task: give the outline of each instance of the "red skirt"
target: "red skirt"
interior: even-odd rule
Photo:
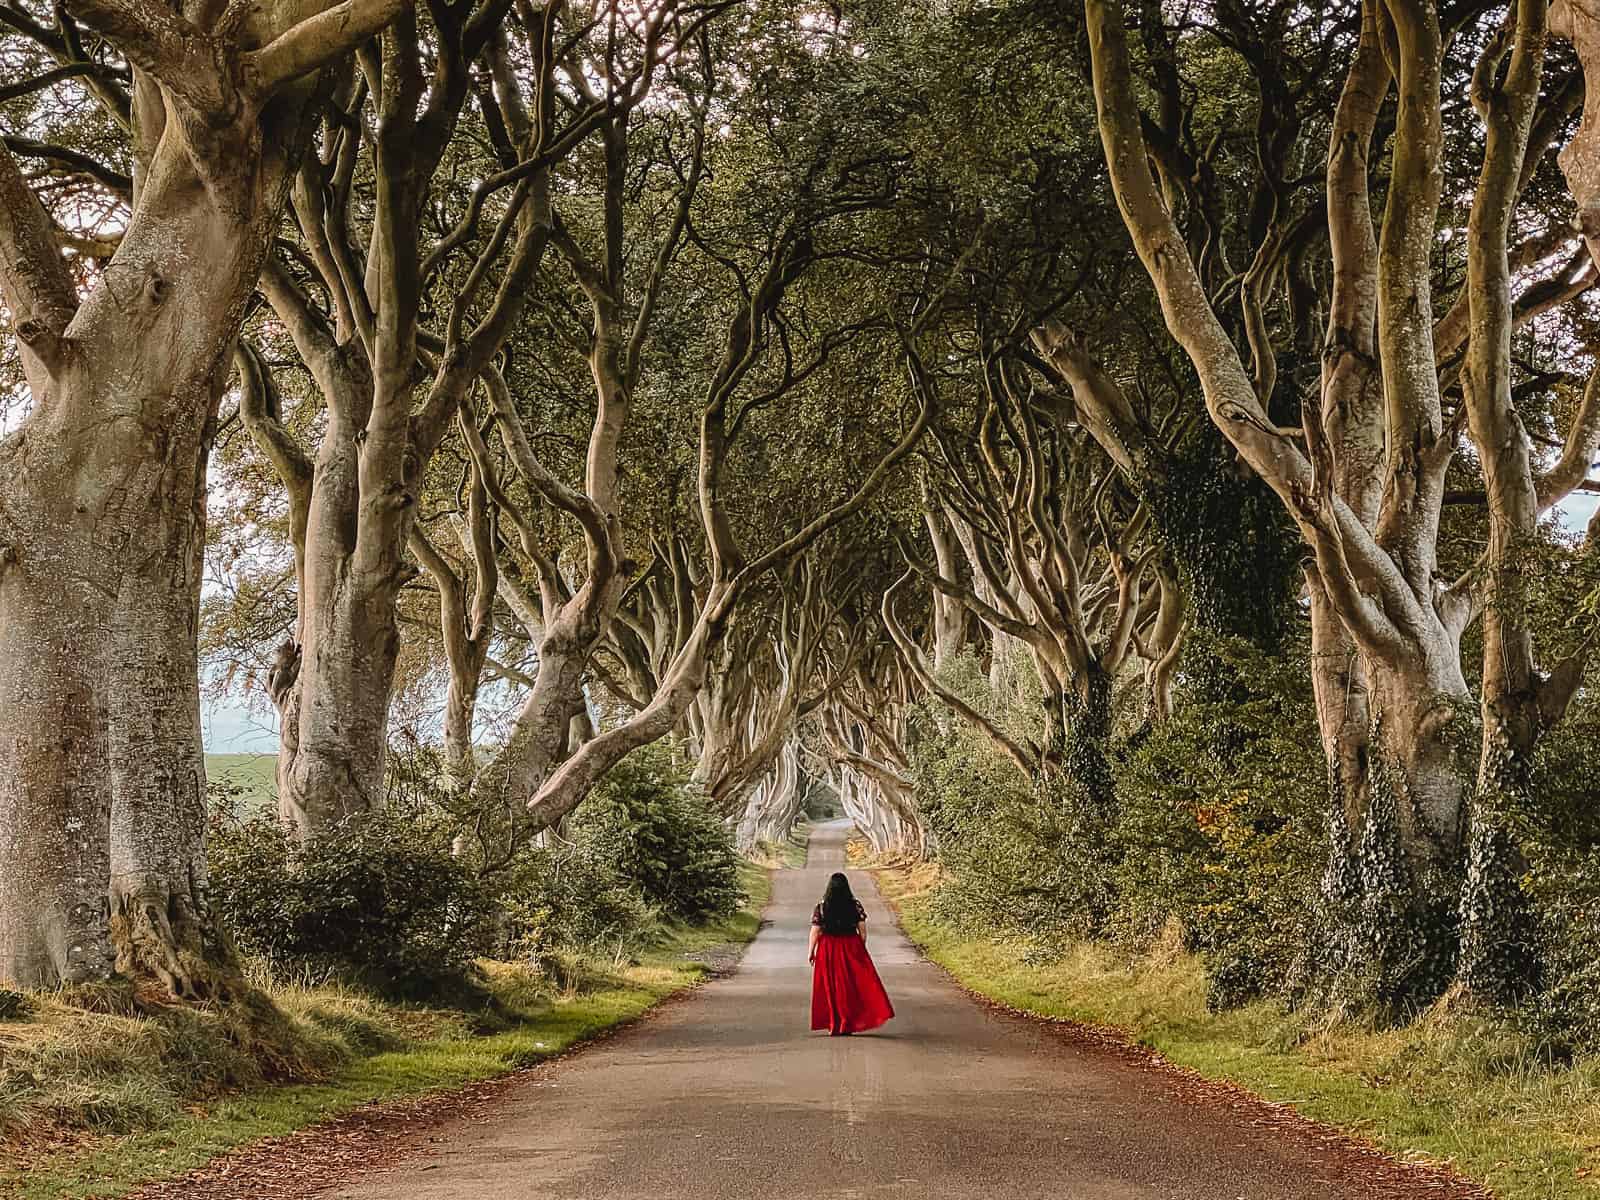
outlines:
[[[879,1027],[894,1016],[894,1010],[861,937],[855,934],[843,935],[822,934],[819,940],[814,968],[811,1008],[811,1029],[827,1029],[833,1034],[861,1032]]]

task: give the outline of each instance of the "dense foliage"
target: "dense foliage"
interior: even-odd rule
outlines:
[[[705,924],[731,915],[744,898],[738,878],[738,857],[727,829],[708,808],[669,745],[635,756],[611,773],[579,815],[545,845],[525,849],[493,883],[500,908],[498,956],[559,968],[566,955],[624,958],[660,937],[665,923]]]
[[[412,795],[417,802],[366,821],[351,821],[314,842],[301,843],[275,819],[231,820],[238,797],[222,786],[213,791],[217,817],[211,840],[215,899],[225,925],[242,949],[281,970],[331,972],[398,993],[449,995],[472,983],[477,958],[485,955],[560,970],[572,956],[625,960],[660,937],[665,923],[705,924],[731,915],[744,899],[730,833],[708,808],[668,746],[635,757],[608,777],[592,802],[569,828],[489,869],[453,845],[447,809],[438,806],[438,789]]]
[[[1226,699],[1194,698],[1169,721],[1120,740],[1111,752],[1115,800],[1111,815],[1095,814],[1067,774],[1028,781],[988,743],[934,709],[919,724],[915,755],[919,794],[938,837],[947,878],[935,902],[941,918],[968,927],[1029,936],[1046,955],[1081,937],[1107,939],[1131,948],[1147,947],[1174,926],[1186,947],[1200,954],[1211,970],[1215,1002],[1225,1005],[1287,987],[1295,970],[1325,851],[1320,802],[1325,774],[1315,742],[1307,738],[1310,698],[1293,662],[1269,659],[1240,641],[1210,641],[1190,649],[1195,664],[1227,665],[1240,680]],[[1215,686],[1209,675],[1194,680],[1209,693]]]
[[[1208,1004],[1222,1009],[1267,996],[1291,1005],[1370,998],[1350,979],[1328,994],[1330,957],[1338,952],[1325,927],[1328,852],[1327,781],[1304,664],[1305,649],[1292,641],[1269,655],[1238,639],[1200,638],[1189,646],[1177,713],[1159,726],[1128,731],[1112,744],[1115,814],[1106,825],[1089,824],[1069,778],[1028,779],[985,738],[935,702],[923,708],[914,731],[914,758],[919,801],[938,838],[943,875],[930,912],[962,932],[1026,938],[1035,956],[1054,957],[1079,940],[1099,941],[1135,956],[1175,943],[1198,955],[1208,975]],[[1593,752],[1594,720],[1587,706],[1541,754],[1535,790],[1541,803],[1518,816],[1528,885],[1533,895],[1541,974],[1522,1011],[1525,1023],[1552,1053],[1593,1052],[1599,1027],[1600,838],[1589,788],[1576,765]],[[1406,953],[1396,913],[1373,908],[1367,919],[1392,956]],[[988,686],[969,658],[950,667],[950,681],[979,703]],[[1027,704],[996,715],[1019,723],[1031,719]]]
[[[261,956],[281,968],[343,971],[381,988],[414,993],[446,989],[466,981],[474,961],[490,944],[493,909],[491,896],[467,865],[451,854],[449,839],[437,824],[386,813],[369,821],[353,822],[314,842],[298,843],[278,821],[260,817],[237,826],[219,825],[211,839],[215,899],[222,919],[243,951]]]
[[[580,842],[526,850],[495,884],[501,907],[495,957],[526,962],[540,969],[559,968],[565,955],[625,958],[660,934],[658,914],[637,887],[593,846]]]
[[[1304,682],[1303,647],[1272,659],[1237,640],[1201,641],[1190,647],[1191,662],[1212,672],[1194,676],[1194,699],[1118,758],[1118,915],[1110,932],[1134,944],[1153,938],[1167,921],[1176,921],[1185,945],[1200,954],[1211,976],[1211,1002],[1224,1007],[1268,993],[1283,993],[1294,983],[1326,850],[1324,804],[1326,768],[1315,738],[1309,691]],[[1234,681],[1227,695],[1217,696],[1216,676]]]
[[[691,786],[687,769],[675,759],[671,746],[657,745],[627,760],[610,773],[573,822],[571,833],[577,844],[610,867],[670,919],[698,923],[729,915],[743,898],[737,875],[737,856],[727,829]]]

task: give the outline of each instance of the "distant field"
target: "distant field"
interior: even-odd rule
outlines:
[[[236,785],[245,790],[239,799],[241,807],[249,811],[267,811],[275,807],[275,755],[244,753],[206,754],[205,759],[207,778],[210,783],[224,782]]]

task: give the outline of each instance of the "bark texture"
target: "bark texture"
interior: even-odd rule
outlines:
[[[19,323],[33,408],[25,424],[1,445],[0,540],[6,544],[0,578],[0,980],[31,988],[103,980],[116,972],[171,998],[224,995],[230,976],[210,923],[203,844],[205,818],[196,655],[199,566],[204,530],[204,463],[244,309],[273,236],[296,159],[308,139],[317,88],[303,79],[394,18],[398,4],[343,4],[331,29],[303,6],[268,6],[220,20],[216,12],[179,13],[137,2],[87,0],[73,14],[119,49],[134,69],[135,98],[128,106],[138,168],[130,224],[98,282],[79,300],[67,278],[52,233],[7,151],[0,147],[0,286]]]

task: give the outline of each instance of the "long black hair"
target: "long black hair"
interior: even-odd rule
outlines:
[[[828,881],[820,906],[820,925],[824,933],[842,935],[855,933],[860,920],[860,911],[858,903],[851,890],[847,877],[842,872],[834,872]]]

